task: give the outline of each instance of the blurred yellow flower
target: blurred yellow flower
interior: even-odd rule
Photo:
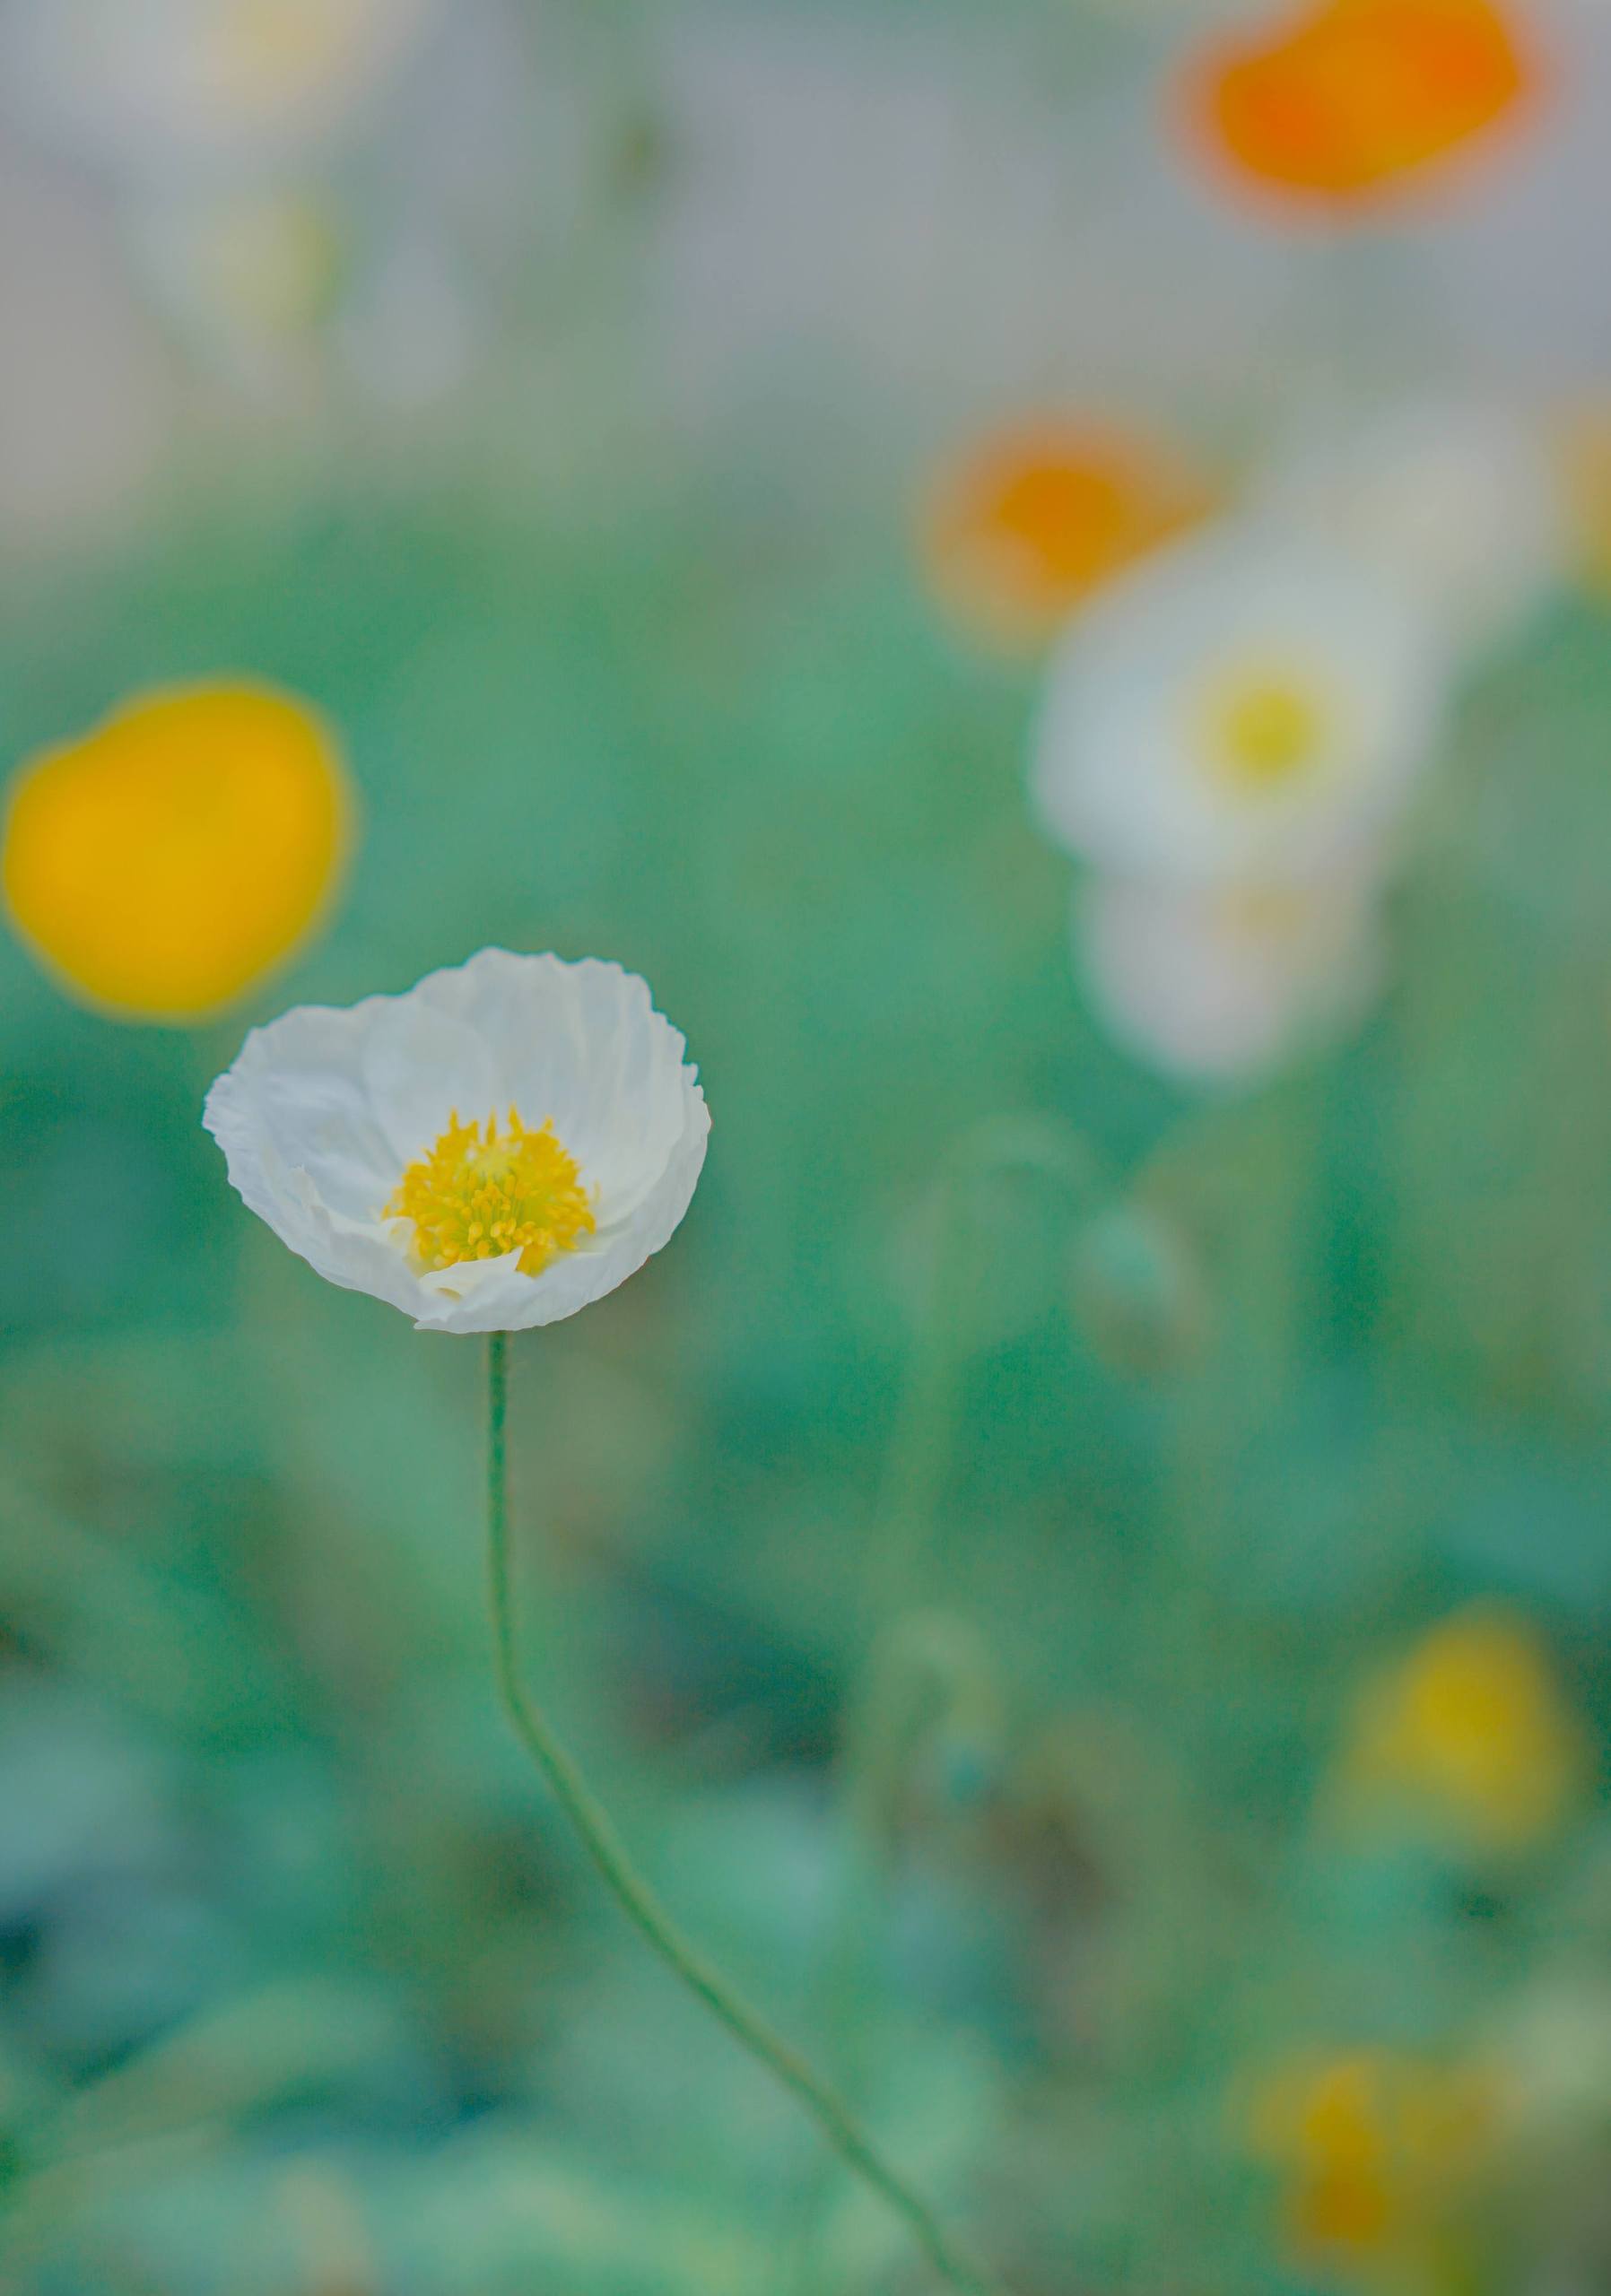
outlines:
[[[1537,74],[1510,23],[1493,0],[1322,0],[1286,16],[1267,31],[1237,32],[1215,40],[1195,60],[1188,101],[1215,154],[1244,178],[1304,200],[1340,210],[1378,197],[1467,145],[1515,112],[1532,90]]]
[[[932,586],[960,622],[990,642],[1030,645],[1047,637],[1109,576],[1206,513],[1211,500],[1208,486],[1178,457],[1153,439],[1066,417],[1023,422],[988,434],[944,471],[927,505],[923,531],[924,557]]]
[[[1474,1606],[1435,1626],[1398,1667],[1369,1687],[1362,1700],[1339,1780],[1354,1806],[1407,1805],[1465,1844],[1498,1848],[1522,1847],[1551,1833],[1565,1818],[1585,1779],[1586,1751],[1581,1728],[1561,1696],[1541,1640],[1527,1622],[1497,1607]]]
[[[1255,2149],[1284,2175],[1284,2238],[1299,2262],[1324,2266],[1354,2280],[1431,2293],[1459,2285],[1455,2268],[1456,2215],[1493,2140],[1498,2104],[1494,2079],[1479,2066],[1446,2066],[1390,2050],[1363,2050],[1286,2065],[1263,2083],[1255,2097],[1250,2132]]]
[[[224,683],[149,692],[126,704],[82,739],[26,762],[12,786],[0,865],[0,884],[13,926],[46,966],[82,997],[126,1017],[179,1022],[193,1021],[231,1004],[293,952],[330,900],[348,848],[352,811],[348,785],[328,728],[305,703],[264,686]]]

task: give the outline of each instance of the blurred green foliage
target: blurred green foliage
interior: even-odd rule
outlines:
[[[1354,1044],[1242,1093],[1199,1100],[1142,1074],[1081,1009],[1066,952],[1066,865],[1037,845],[1019,787],[1029,681],[970,661],[937,625],[906,566],[897,491],[828,513],[778,502],[741,455],[726,487],[534,509],[461,476],[185,514],[113,561],[13,592],[0,623],[8,756],[75,728],[134,686],[237,669],[283,682],[327,709],[346,744],[367,817],[354,879],[329,935],[239,1020],[196,1035],[118,1026],[70,1007],[10,946],[0,955],[4,1192],[0,1794],[5,2283],[21,2291],[709,2296],[920,2285],[898,2227],[833,2178],[814,2246],[801,2234],[821,2173],[809,2130],[640,1954],[561,1831],[494,1711],[481,1608],[481,1353],[321,1283],[241,1209],[198,1122],[202,1091],[255,1016],[404,985],[486,943],[620,957],[687,1032],[715,1117],[708,1175],[673,1248],[595,1311],[515,1347],[514,1478],[536,1674],[666,1898],[791,2032],[846,2071],[889,2145],[1025,2296],[1126,2288],[1157,2296],[1294,2296],[1325,2276],[1283,2249],[1278,2175],[1255,2156],[1240,2099],[1290,2057],[1377,2048],[1458,2059],[1524,2031],[1521,2126],[1461,2291],[1598,2290],[1611,2265],[1598,2188],[1611,2127],[1611,1833],[1597,1791],[1546,1840],[1502,1857],[1402,1823],[1359,1835],[1328,1816],[1327,1784],[1360,1682],[1463,1603],[1498,1597],[1542,1630],[1570,1709],[1604,1745],[1611,1394],[1610,785],[1605,614],[1563,607],[1472,694],[1399,898],[1400,957],[1386,1003]],[[848,1877],[834,1752],[880,1638],[880,1543],[900,1538],[902,1596],[950,1652],[880,1779],[871,1892],[837,2009],[828,1982]],[[1047,1168],[989,1152],[1003,1122],[1054,1144]],[[974,1178],[936,1193],[959,1148]]]

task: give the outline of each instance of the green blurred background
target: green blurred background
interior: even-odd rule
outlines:
[[[973,429],[1054,400],[1145,410],[1240,483],[1276,419],[1434,382],[1591,401],[1611,347],[1584,265],[1605,161],[1583,100],[1459,205],[1350,236],[1250,220],[1193,177],[1160,121],[1160,75],[1222,8],[697,6],[464,8],[424,24],[405,73],[296,158],[358,274],[406,214],[457,299],[355,363],[335,289],[196,317],[131,255],[129,161],[52,137],[30,85],[6,109],[4,264],[23,352],[0,400],[0,716],[8,770],[145,685],[236,673],[280,683],[327,714],[361,795],[361,841],[328,930],[239,1011],[189,1031],[104,1019],[0,945],[0,1160],[12,1246],[0,1265],[0,2258],[19,2296],[764,2296],[927,2286],[898,2225],[822,2163],[811,2129],[651,1963],[594,1883],[498,1716],[482,1597],[482,1352],[318,1282],[231,1196],[199,1106],[252,1020],[396,987],[487,944],[619,957],[687,1034],[714,1116],[708,1171],[675,1245],[621,1293],[514,1348],[513,1479],[535,1676],[653,1877],[692,1929],[858,2098],[891,2150],[1022,2295],[1284,2296],[1342,2283],[1441,2296],[1587,2296],[1611,2286],[1611,1839],[1604,1799],[1611,1445],[1611,659],[1604,601],[1579,580],[1473,668],[1390,902],[1393,951],[1380,1001],[1348,1038],[1212,1091],[1150,1068],[1113,1042],[1069,963],[1067,863],[1033,829],[1022,778],[1038,667],[981,649],[930,596],[912,535],[930,466]],[[1520,1691],[1473,1691],[1474,1797],[1357,1806],[1345,1787],[1362,1691],[1451,1620],[1484,1621],[1526,1657]],[[1589,8],[1559,18],[1603,84],[1611,48]],[[846,1792],[846,1718],[871,1702],[876,1747]],[[1484,1827],[1484,1781],[1520,1775],[1520,1822]]]

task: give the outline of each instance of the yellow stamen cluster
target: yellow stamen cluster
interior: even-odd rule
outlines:
[[[559,1142],[551,1119],[529,1131],[512,1107],[501,1135],[495,1115],[463,1125],[455,1110],[447,1127],[427,1153],[405,1168],[384,1215],[409,1219],[414,1227],[413,1251],[417,1264],[431,1272],[518,1251],[520,1272],[534,1277],[597,1228],[593,1207],[579,1180],[578,1165]]]
[[[1208,708],[1211,745],[1223,772],[1234,786],[1250,794],[1274,789],[1312,765],[1327,728],[1323,700],[1311,689],[1288,675],[1267,674],[1229,680],[1210,698]]]

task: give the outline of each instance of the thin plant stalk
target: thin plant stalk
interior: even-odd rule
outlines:
[[[933,1696],[933,1639],[903,1634],[902,1622],[920,1596],[923,1567],[952,1461],[957,1387],[963,1356],[962,1313],[970,1271],[987,1229],[974,1200],[984,1186],[1008,1173],[1037,1175],[1076,1200],[1091,1187],[1093,1174],[1083,1147],[1040,1118],[1011,1118],[981,1124],[957,1142],[939,1176],[936,1192],[939,1222],[930,1295],[916,1332],[910,1372],[891,1445],[882,1499],[866,1546],[867,1641],[850,1702],[840,1770],[847,1832],[846,1871],[825,1964],[830,2043],[841,2048],[851,2023],[857,1979],[886,1869],[885,1816],[900,1761],[912,1744],[911,1717],[915,1698]]]
[[[521,1679],[511,1578],[507,1491],[507,1335],[491,1336],[489,1353],[488,1474],[489,1583],[496,1684],[510,1723],[570,1822],[590,1860],[623,1913],[673,1974],[797,2100],[836,2152],[901,2218],[939,2275],[966,2296],[1003,2296],[998,2283],[971,2258],[881,2152],[836,2092],[681,1931],[635,1867],[613,1823]]]
[[[956,1386],[961,1369],[960,1324],[970,1271],[988,1231],[972,1196],[988,1184],[1007,1174],[1036,1175],[1075,1199],[1090,1188],[1093,1176],[1083,1145],[1041,1118],[1004,1118],[980,1125],[956,1143],[937,1178],[935,1193],[939,1225],[929,1297],[915,1334],[910,1368],[890,1446],[883,1488],[867,1546],[865,1578],[870,1643],[875,1647],[913,1598],[932,1525],[949,1474]],[[863,1695],[875,1698],[872,1653],[863,1663]]]
[[[858,2003],[888,1872],[887,1818],[900,1767],[920,1737],[919,1717],[936,1704],[935,1654],[930,1635],[905,1635],[901,1624],[918,1596],[933,1525],[949,1474],[962,1354],[962,1323],[969,1269],[988,1230],[974,1201],[979,1190],[1006,1173],[1038,1175],[1077,1203],[1092,1188],[1094,1174],[1083,1144],[1044,1119],[1013,1118],[981,1124],[954,1144],[934,1190],[939,1227],[927,1300],[917,1325],[909,1374],[891,1440],[883,1487],[866,1551],[864,1652],[851,1694],[839,1766],[844,1840],[836,1907],[823,1962],[823,2022],[836,2074],[854,2095],[864,2068],[850,2050]],[[802,2195],[785,2276],[797,2290],[811,2288],[831,2190],[831,2165],[824,2161]]]

